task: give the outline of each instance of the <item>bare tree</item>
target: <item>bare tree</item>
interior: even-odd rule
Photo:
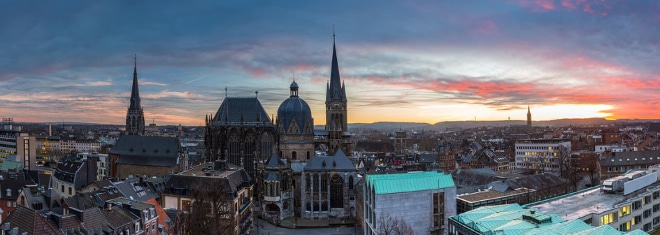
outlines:
[[[385,213],[379,218],[377,227],[379,235],[414,235],[415,233],[411,226],[403,220],[399,218],[392,218],[389,214]]]
[[[191,195],[193,199],[189,212],[185,216],[185,228],[186,234],[206,234],[210,235],[233,234],[235,225],[234,210],[232,209],[233,201],[231,195],[224,191],[218,181],[210,180],[197,187],[192,187]]]

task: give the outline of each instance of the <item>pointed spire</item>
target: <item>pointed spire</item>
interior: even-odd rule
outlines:
[[[331,76],[327,98],[329,99],[325,101],[338,100],[342,100],[344,95],[341,87],[339,69],[336,51],[334,28],[333,26],[333,50],[331,70]]]
[[[130,105],[129,109],[133,110],[142,108],[141,107],[141,106],[139,94],[138,81],[136,65],[136,55],[134,55],[134,72],[131,96],[130,101]]]

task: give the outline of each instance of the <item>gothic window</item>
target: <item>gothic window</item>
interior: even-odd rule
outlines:
[[[306,190],[310,190],[311,183],[311,179],[310,174],[305,174],[305,179],[306,187],[305,185],[306,189]]]
[[[282,191],[288,191],[289,189],[289,183],[288,185],[289,179],[289,175],[287,174],[283,174],[282,176],[281,183],[281,187]]]
[[[323,194],[327,193],[328,186],[327,188],[328,182],[328,174],[326,173],[322,173],[321,176],[321,183],[320,185],[322,189],[321,190]]]
[[[267,132],[266,132],[262,134],[260,144],[260,159],[263,160],[267,159],[271,156],[272,152],[273,139],[271,134]]]
[[[349,176],[349,189],[353,189],[354,188],[353,183],[354,183],[353,180],[353,176],[351,176],[353,175]]]
[[[335,174],[331,179],[330,184],[331,196],[330,201],[331,199],[331,208],[343,208],[344,196],[343,190],[344,182],[342,178],[337,174]]]
[[[228,159],[232,164],[241,166],[240,165],[240,135],[237,130],[233,129],[229,137],[229,154]]]

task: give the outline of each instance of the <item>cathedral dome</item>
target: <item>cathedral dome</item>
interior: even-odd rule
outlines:
[[[290,86],[290,98],[283,101],[278,110],[277,115],[277,125],[278,131],[282,134],[313,134],[314,125],[310,107],[303,99],[298,97],[298,84],[294,81]]]

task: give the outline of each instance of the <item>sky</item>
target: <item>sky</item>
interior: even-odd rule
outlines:
[[[289,86],[294,79],[300,88],[299,95],[311,106],[315,124],[323,125],[325,120],[324,105],[326,87],[329,80],[334,33],[342,82],[346,85],[349,124],[388,121],[433,123],[445,121],[490,120],[525,120],[528,106],[535,120],[600,117],[610,119],[660,119],[660,1],[630,1],[580,0],[426,1],[214,1],[0,1],[0,117],[13,117],[15,122],[81,122],[124,124],[129,101],[135,55],[145,122],[160,125],[204,125],[204,117],[215,113],[225,97],[258,97],[269,115],[275,116],[280,103],[289,97]]]

